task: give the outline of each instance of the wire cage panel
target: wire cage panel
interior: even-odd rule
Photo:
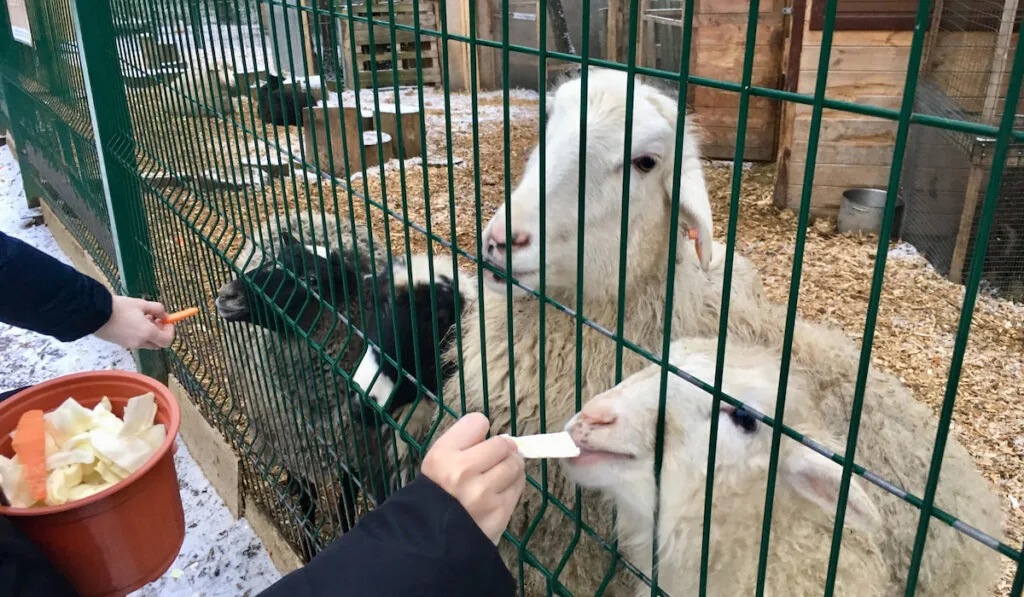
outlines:
[[[1001,73],[998,86],[957,75],[965,37],[926,34],[927,0],[899,81],[904,95],[885,105],[831,98],[827,81],[837,1],[826,2],[815,37],[817,64],[800,66],[813,90],[781,89],[789,5],[779,1],[591,2],[351,2],[347,0],[100,0],[86,13],[80,0],[45,0],[32,30],[49,32],[66,54],[21,50],[0,34],[2,103],[18,144],[36,152],[24,168],[31,182],[65,176],[71,191],[54,184],[45,200],[82,230],[80,238],[132,295],[154,291],[165,304],[201,306],[161,360],[237,452],[243,492],[305,560],[313,556],[415,477],[426,447],[466,409],[491,413],[496,431],[517,434],[557,430],[598,393],[636,391],[622,417],[645,414],[642,463],[628,495],[687,497],[691,523],[680,551],[656,549],[665,536],[618,544],[615,525],[630,523],[593,489],[580,489],[555,462],[530,462],[527,491],[500,548],[524,595],[782,594],[811,581],[807,594],[851,594],[870,586],[879,594],[933,595],[952,569],[987,578],[939,594],[1019,594],[1024,578],[1017,533],[1004,538],[998,523],[1008,510],[977,471],[977,462],[950,433],[980,281],[1014,290],[1019,271],[992,269],[1020,252],[1016,222],[1022,126],[1010,116],[1024,78],[1024,60],[1011,25],[985,31],[996,51],[981,70]],[[966,278],[965,295],[947,334],[948,378],[940,397],[915,395],[888,363],[872,364],[875,332],[887,279],[887,231],[862,271],[863,327],[827,331],[800,301],[810,234],[810,200],[825,111],[884,121],[894,145],[888,225],[898,184],[908,199],[904,232],[936,265]],[[806,159],[794,225],[760,244],[744,244],[739,222],[767,200],[743,191],[767,170],[735,163],[774,156],[785,102],[801,106]],[[539,271],[510,276],[489,242],[500,225],[513,239],[512,219],[488,221],[503,205],[536,199]],[[382,398],[355,377],[366,355],[404,332],[412,335],[379,359],[398,372]],[[749,250],[786,262],[781,305],[768,300]],[[702,115],[708,154],[734,163],[714,167],[687,153],[695,139],[681,122],[693,112]],[[797,567],[778,563],[808,518],[819,526]],[[876,540],[899,550],[878,556],[885,569],[853,570],[848,563]],[[450,282],[401,302],[423,263]],[[743,523],[743,557],[722,562],[723,526]],[[441,326],[445,288],[468,299],[449,326]],[[729,467],[754,463],[756,482],[738,496]],[[680,458],[681,424],[700,423],[690,458]],[[871,511],[875,503],[884,522],[878,536],[858,526]],[[116,195],[97,187],[101,165],[115,172]],[[832,493],[799,502],[794,497],[823,486]],[[116,271],[113,254],[128,258],[132,272]],[[92,24],[76,39],[72,16]],[[652,504],[641,520],[667,520]],[[967,235],[960,252],[940,244]],[[756,445],[751,459],[730,449]],[[965,27],[939,14],[943,28]]]

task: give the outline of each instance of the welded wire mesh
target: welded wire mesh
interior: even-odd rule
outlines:
[[[924,253],[938,270],[955,281],[965,280],[977,240],[980,198],[986,188],[993,163],[995,138],[914,126],[910,142],[911,153],[905,167],[902,189],[907,206],[902,235]],[[970,1],[954,0],[942,3],[933,16],[928,38],[929,50],[924,79],[916,98],[915,109],[921,113],[990,125],[996,124],[1002,115],[998,107],[1005,103],[1012,61],[1024,8],[1019,4],[992,0]],[[1013,300],[1024,298],[1024,246],[1018,240],[1024,228],[1024,201],[1018,180],[1024,171],[1024,144],[1013,143],[1003,166],[1006,172],[997,200],[994,235],[983,267],[983,279],[988,292]],[[1018,128],[1024,120],[1024,112],[1018,102]]]
[[[90,16],[61,0],[48,0],[39,16],[46,47],[72,47],[87,61],[51,58],[34,71],[35,58],[5,41],[3,94],[17,142],[61,166],[49,175],[27,167],[28,179],[62,177],[82,185],[48,189],[45,198],[65,219],[94,217],[109,230],[108,201],[116,223],[115,252],[87,234],[88,225],[68,224],[109,275],[132,294],[152,294],[173,308],[199,304],[202,314],[181,330],[164,364],[239,453],[246,504],[263,509],[302,556],[312,556],[408,480],[427,444],[471,403],[508,413],[511,434],[556,430],[591,397],[650,365],[658,366],[659,400],[654,453],[654,485],[661,485],[666,436],[668,384],[680,378],[710,393],[711,410],[745,407],[771,434],[766,496],[756,498],[762,533],[747,567],[759,596],[772,584],[772,537],[786,528],[786,513],[773,512],[783,442],[795,441],[844,467],[822,591],[834,593],[851,482],[870,484],[920,518],[897,579],[908,596],[915,593],[932,526],[961,534],[1002,562],[1020,593],[1021,555],[1016,548],[970,525],[977,512],[945,510],[936,492],[976,296],[987,266],[982,254],[1000,255],[1001,190],[1020,187],[1010,160],[1024,133],[1013,115],[1024,73],[1020,48],[1007,51],[1005,89],[993,118],[975,118],[960,77],[936,91],[923,58],[930,1],[921,0],[899,109],[830,99],[826,84],[837,2],[827,2],[813,95],[788,92],[764,82],[759,65],[774,51],[759,45],[759,23],[777,13],[767,2],[723,3],[743,52],[726,78],[715,71],[692,72],[696,5],[693,0],[651,7],[679,11],[672,31],[651,30],[657,60],[645,61],[640,31],[649,20],[640,1],[606,3],[622,13],[622,39],[612,45],[579,32],[600,30],[598,1],[540,3],[530,12],[511,1],[459,5],[465,27],[454,32],[452,3],[318,1],[111,0]],[[747,123],[764,102],[792,102],[812,108],[789,300],[779,331],[782,375],[775,410],[763,414],[723,391],[724,366],[702,381],[669,361],[670,342],[682,333],[671,315],[692,282],[677,277],[676,259],[688,239],[679,239],[683,127],[671,152],[665,263],[653,264],[663,293],[646,317],[661,328],[657,337],[636,337],[629,292],[630,179],[641,171],[621,167],[621,216],[613,243],[588,230],[588,180],[598,162],[580,158],[573,168],[579,182],[566,200],[576,215],[575,284],[571,290],[548,288],[546,242],[539,244],[539,287],[510,281],[503,291],[484,290],[484,276],[501,272],[500,263],[484,262],[483,228],[491,213],[510,197],[531,144],[547,147],[550,107],[543,96],[513,89],[514,82],[548,92],[567,65],[579,67],[582,98],[595,66],[627,72],[623,134],[614,162],[632,163],[637,77],[657,80],[683,98],[704,89],[730,98],[736,130],[725,148],[738,163],[758,144]],[[883,231],[891,222],[903,163],[911,170],[918,128],[940,138],[990,138],[973,245],[963,261],[967,287],[930,469],[910,492],[900,479],[856,465],[860,419],[872,387],[867,372],[887,255],[888,231],[880,236],[857,373],[846,387],[836,452],[785,424],[788,368],[801,366],[791,349],[797,335],[797,308],[822,116],[827,108],[897,123],[891,184]],[[621,594],[642,581],[658,594],[659,552],[652,544],[649,563],[621,556],[608,507],[566,481],[558,468],[543,461],[532,467],[524,505],[502,548],[525,594]],[[410,256],[452,255],[492,310],[479,306],[453,327],[457,395],[416,384],[427,367],[442,369],[441,330],[424,355],[413,325],[414,363],[393,362],[417,388],[412,406],[391,413],[350,382],[372,322],[383,327],[381,303],[397,296],[393,280],[382,295],[367,290],[386,273],[407,270]],[[720,337],[716,360],[723,362],[729,319],[743,168],[732,169],[720,314],[703,335]],[[719,425],[712,416],[702,536],[691,537],[700,594],[706,594],[714,561],[712,527]],[[586,291],[587,250],[595,246],[617,257],[611,317],[603,317]],[[220,318],[214,299],[231,280],[249,297],[249,322]],[[351,279],[319,275],[316,248],[353,258],[358,275]],[[538,152],[539,237],[547,230],[549,174],[550,151]],[[958,111],[930,112],[915,108],[936,92],[963,100]],[[590,152],[587,101],[578,111],[577,156]],[[412,317],[436,318],[436,291],[412,312]],[[515,21],[532,23],[534,36],[513,37]],[[470,341],[481,345],[479,362],[462,358]],[[68,36],[71,16],[94,27]],[[300,260],[282,232],[309,248]],[[685,102],[671,102],[678,123],[689,113]],[[95,188],[103,164],[112,191]],[[535,346],[516,342],[525,333],[536,334]],[[260,269],[279,272],[278,278],[258,278]],[[268,87],[269,75],[281,75],[280,87]]]

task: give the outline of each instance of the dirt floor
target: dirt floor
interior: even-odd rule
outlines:
[[[255,185],[250,171],[241,190],[218,188],[200,196],[187,189],[161,190],[163,204],[181,210],[191,227],[166,223],[182,221],[165,208],[162,227],[172,231],[155,240],[169,255],[198,240],[213,239],[188,261],[200,270],[187,293],[203,300],[206,313],[212,313],[215,290],[231,274],[225,264],[234,259],[245,235],[273,214],[300,209],[347,215],[351,199],[357,221],[371,220],[375,239],[387,239],[395,256],[407,253],[402,217],[447,240],[475,255],[478,231],[505,198],[507,181],[515,182],[537,137],[536,95],[513,91],[506,143],[501,93],[479,95],[478,144],[474,144],[471,97],[451,95],[452,167],[447,166],[444,101],[439,91],[425,97],[428,156],[427,180],[430,202],[426,204],[422,163],[411,159],[402,167],[396,159],[384,166],[383,182],[378,167],[349,177],[351,189],[368,197],[398,214],[386,217],[374,207],[348,192],[341,176],[333,180],[309,171],[280,179],[265,175]],[[1024,397],[1024,306],[982,295],[978,301],[957,400],[953,431],[1000,493],[1007,515],[1006,542],[1018,547],[1024,539],[1024,466],[1024,420],[1019,411]],[[875,365],[898,375],[921,401],[939,412],[965,289],[942,278],[907,244],[890,248],[872,355]],[[821,220],[808,233],[798,313],[807,320],[834,323],[859,340],[864,326],[877,238],[834,234],[832,222]],[[166,121],[150,118],[154,128],[140,134],[141,151],[158,171],[198,172],[210,168],[239,171],[240,158],[269,152],[251,133],[239,132],[236,121],[253,128],[249,106],[230,119],[203,117],[181,119],[174,134],[165,131]],[[779,302],[787,301],[797,223],[795,214],[773,207],[774,167],[758,164],[744,171],[738,223],[738,251],[758,264],[769,296]],[[205,383],[219,387],[223,369],[215,347],[221,344],[215,318],[208,318],[203,333],[183,341],[202,356]],[[727,224],[731,165],[710,164],[706,173],[716,218],[716,235],[723,241]],[[267,136],[300,158],[306,155],[294,129],[268,127]],[[410,252],[424,252],[427,239],[415,230],[408,237]],[[186,161],[167,144],[173,136],[192,148]],[[1006,594],[1013,572],[1008,559],[1001,594]],[[415,93],[403,94],[402,106],[415,101]],[[389,93],[382,93],[381,102],[393,101]],[[263,136],[261,123],[254,128]]]

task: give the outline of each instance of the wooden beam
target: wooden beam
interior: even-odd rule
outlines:
[[[944,0],[934,0],[929,28],[926,34],[925,43],[921,63],[921,76],[927,74],[930,70],[930,65],[932,54],[938,42],[941,32],[941,24],[944,6]]]
[[[638,66],[643,66],[654,67],[656,58],[653,46],[649,49],[647,44],[652,43],[653,35],[653,23],[649,23],[645,17],[648,7],[649,0],[639,0],[638,7],[638,24],[637,39],[638,57],[637,62]]]
[[[621,22],[622,0],[608,0],[607,23],[607,48],[606,59],[614,61],[619,61],[619,42],[621,31]]]
[[[500,88],[500,82],[502,78],[502,62],[498,60],[496,51],[477,46],[477,79],[479,90],[491,90]],[[488,40],[494,40],[494,22],[495,0],[486,0],[482,1],[468,0],[472,2],[477,2],[477,39]]]
[[[963,268],[970,239],[974,216],[979,198],[983,191],[983,184],[985,177],[985,168],[975,165],[971,169],[967,185],[963,210],[960,217],[960,222],[950,268],[949,279],[953,282],[958,283],[962,281]]]
[[[776,186],[773,192],[773,203],[780,210],[788,205],[788,186],[791,179],[790,165],[793,160],[794,129],[797,110],[795,105],[785,101],[780,108],[776,136],[779,141],[776,154],[777,174]],[[807,0],[791,0],[792,14],[789,20],[788,37],[788,48],[786,48],[784,81],[783,90],[795,92],[797,88],[803,52],[805,23],[807,8]]]
[[[994,120],[1003,78],[1008,74],[1006,68],[1011,49],[1011,42],[1019,0],[1005,0],[1003,14],[993,58],[988,87],[983,112],[983,123],[990,123]]]
[[[992,123],[995,119],[1001,86],[1009,56],[1015,18],[1020,0],[1005,0],[1003,14],[993,58],[983,112],[982,123]],[[968,183],[949,275],[950,280],[958,283],[962,281],[963,268],[970,239],[977,205],[984,192],[983,183],[985,179],[986,169],[978,165],[972,165]]]
[[[469,70],[470,58],[469,54],[470,48],[469,44],[459,41],[448,41],[449,60],[448,64],[450,84],[453,90],[464,91],[469,91],[471,78]],[[469,36],[469,4],[470,0],[441,0],[447,4],[447,24],[449,33],[452,33]]]

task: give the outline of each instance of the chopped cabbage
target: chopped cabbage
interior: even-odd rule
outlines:
[[[157,408],[154,394],[148,393],[130,399],[125,407],[123,419],[114,415],[110,400],[106,396],[92,409],[86,408],[70,397],[56,409],[44,415],[47,464],[47,498],[40,502],[34,502],[17,458],[0,457],[0,485],[14,508],[64,504],[96,494],[123,480],[144,466],[166,439],[166,426],[155,423]]]
[[[67,439],[84,432],[92,426],[93,411],[82,407],[74,398],[69,398],[56,409],[44,415],[44,419],[47,433],[59,445],[65,443]]]

